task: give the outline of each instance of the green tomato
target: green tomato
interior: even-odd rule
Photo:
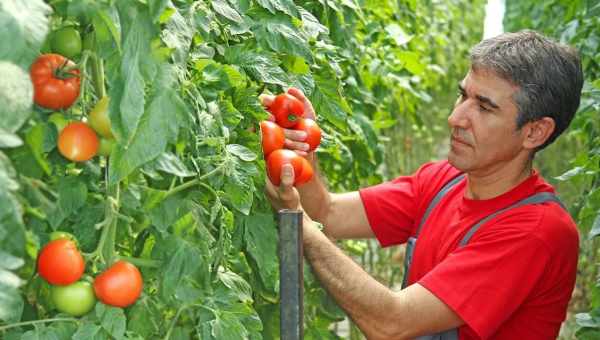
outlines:
[[[53,52],[60,54],[70,59],[77,57],[81,53],[82,47],[82,42],[81,37],[79,33],[75,28],[71,26],[67,26],[57,30],[53,32],[50,38],[50,44]]]
[[[110,100],[108,96],[105,96],[98,101],[88,116],[88,122],[91,127],[99,134],[103,137],[108,138],[114,138],[111,130],[111,124],[108,112],[108,109]]]
[[[50,290],[51,298],[58,310],[73,316],[80,316],[86,314],[94,307],[96,300],[92,284],[85,281],[79,281],[66,286],[51,286]]]
[[[105,156],[109,157],[111,153],[114,146],[114,139],[100,138],[100,143],[98,151],[98,155]]]
[[[59,134],[69,122],[69,120],[65,118],[65,116],[59,112],[55,112],[49,116],[49,121],[53,123],[56,127],[57,130]]]

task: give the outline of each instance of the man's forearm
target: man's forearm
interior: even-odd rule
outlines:
[[[306,213],[313,219],[319,222],[324,223],[330,204],[330,195],[322,179],[319,174],[318,167],[318,162],[315,154],[310,155],[310,161],[313,166],[314,172],[313,179],[307,183],[296,188],[300,195],[301,203]]]
[[[324,287],[333,297],[341,308],[346,312],[365,334],[370,339],[389,339],[392,334],[393,324],[392,315],[397,316],[395,312],[399,297],[387,288],[368,275],[362,268],[346,255],[322,233],[314,228],[310,219],[305,218],[304,223],[305,227],[303,240],[304,248],[304,253],[318,279]]]

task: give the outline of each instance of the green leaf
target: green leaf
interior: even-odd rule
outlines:
[[[238,157],[242,160],[247,162],[251,162],[257,159],[257,155],[245,146],[237,144],[228,144],[226,147],[227,152]]]
[[[75,334],[73,335],[72,340],[100,340],[105,339],[105,335],[104,335],[100,326],[88,322],[84,322],[80,324],[80,325]],[[98,306],[102,304],[97,304]]]
[[[113,184],[123,179],[138,167],[162,154],[166,150],[167,143],[175,141],[180,125],[185,119],[183,118],[186,108],[184,104],[172,87],[175,83],[175,76],[173,68],[165,64],[160,69],[159,76],[155,82],[154,94],[148,108],[144,114],[137,129],[129,142],[119,145],[112,153],[109,168],[109,182]]]
[[[248,333],[246,329],[237,316],[230,313],[219,313],[216,318],[216,319],[210,322],[212,329],[212,336],[216,339],[247,339]]]
[[[45,153],[56,147],[57,134],[56,130],[48,124],[37,124],[27,132],[25,139],[27,144],[30,148],[38,164],[44,171],[47,175],[51,175],[51,169],[46,157]]]
[[[162,320],[160,310],[157,309],[154,304],[151,304],[148,299],[140,299],[130,309],[128,321],[128,330],[135,332],[145,339],[149,339],[153,334],[158,333],[160,324]]]
[[[399,59],[399,60],[403,62],[403,66],[410,72],[415,75],[420,75],[426,70],[426,65],[423,61],[423,56],[416,52],[408,51],[402,51],[397,54]]]
[[[295,4],[294,4],[293,0],[257,0],[257,3],[264,8],[268,10],[273,14],[276,14],[276,11],[280,11],[289,15],[293,17],[299,17],[298,9],[297,9]]]
[[[399,25],[395,23],[391,23],[384,28],[387,32],[394,40],[398,46],[401,46],[407,44],[413,37],[413,36],[406,33]]]
[[[15,322],[21,319],[24,303],[18,288],[22,285],[23,281],[15,274],[10,270],[15,270],[21,267],[25,263],[22,259],[0,250],[0,320],[8,322]]]
[[[33,103],[33,86],[29,74],[24,70],[18,66],[10,62],[4,61],[0,61],[0,74],[3,80],[0,83],[0,106],[2,109],[2,119],[0,119],[0,136],[6,134],[16,132],[30,116]],[[4,143],[0,140],[0,145]],[[6,139],[6,136],[1,139]],[[14,142],[9,145],[14,145]]]
[[[600,210],[599,212],[595,219],[591,229],[588,235],[589,238],[591,239],[596,237],[600,235]]]
[[[248,283],[241,277],[235,273],[230,271],[219,271],[217,275],[218,279],[228,288],[234,293],[241,302],[248,303],[252,303],[252,289]]]
[[[310,50],[307,40],[302,34],[287,17],[276,17],[263,13],[257,13],[253,15],[255,23],[252,29],[255,33],[257,40],[263,48],[281,53],[291,54],[301,56],[310,62],[313,62],[313,56]]]
[[[224,0],[214,0],[210,2],[213,8],[217,13],[230,20],[237,23],[243,23],[243,20],[239,13],[233,8]]]
[[[0,188],[0,249],[16,256],[21,257],[24,255],[25,241],[25,232],[21,216],[21,208],[16,198],[3,188]]]
[[[0,148],[12,148],[17,147],[23,145],[23,141],[20,139],[18,135],[8,132],[0,128]]]
[[[96,315],[100,320],[103,329],[109,334],[113,337],[117,339],[121,338],[124,334],[126,329],[126,318],[123,309],[109,306],[107,306],[101,303],[97,303],[95,310]]]
[[[582,167],[579,166],[569,170],[561,175],[557,177],[553,177],[557,180],[562,181],[566,181],[573,177],[578,175],[584,172],[586,168]]]
[[[266,53],[256,53],[250,48],[245,48],[241,46],[232,46],[225,51],[225,58],[228,63],[240,66],[256,80],[266,83],[286,86],[289,84],[289,80],[285,72],[278,66],[279,64],[274,57]]]
[[[153,162],[153,167],[157,170],[183,178],[188,177],[195,176],[196,174],[188,169],[184,163],[174,154],[169,152],[165,152],[158,156]]]
[[[278,237],[272,215],[261,213],[257,213],[244,218],[245,224],[245,238],[246,250],[255,262],[259,272],[260,277],[265,287],[269,290],[274,292],[278,289],[279,273],[277,251]]]
[[[74,177],[65,177],[60,180],[58,187],[59,188],[58,192],[59,198],[54,211],[50,212],[48,219],[51,226],[54,230],[67,218],[73,213],[77,213],[79,209],[85,205],[88,191],[86,184],[80,178]]]
[[[6,42],[10,42],[10,44],[5,43],[0,46],[0,60],[10,60],[25,68],[29,68],[34,58],[38,55],[40,47],[44,41],[48,31],[49,23],[48,17],[52,10],[43,0],[30,0],[26,1],[18,0],[4,0],[0,2],[0,37],[0,41]]]
[[[308,11],[302,8],[298,8],[302,18],[302,26],[305,31],[310,38],[316,39],[319,34],[329,35],[329,30],[326,26],[322,25],[314,15]]]

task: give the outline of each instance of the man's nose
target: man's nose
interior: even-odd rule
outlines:
[[[448,123],[450,127],[455,128],[457,127],[465,129],[468,128],[469,123],[468,116],[468,112],[469,108],[468,101],[463,101],[465,102],[458,103],[454,108],[452,112],[448,118]]]

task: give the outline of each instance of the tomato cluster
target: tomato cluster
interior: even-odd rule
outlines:
[[[270,121],[261,121],[260,126],[261,132],[263,153],[267,162],[267,175],[272,183],[277,186],[280,185],[281,169],[284,164],[292,164],[294,171],[294,186],[300,185],[310,181],[313,175],[313,170],[310,162],[293,151],[284,148],[285,142],[285,136],[283,128],[287,128],[305,131],[307,135],[306,143],[310,146],[308,152],[312,152],[319,146],[321,138],[321,130],[315,121],[308,118],[304,118],[304,106],[302,102],[293,96],[286,93],[277,95],[274,100],[266,109],[272,113],[275,119],[275,123]]]
[[[74,26],[65,26],[54,31],[48,36],[47,44],[52,53],[41,54],[30,67],[30,74],[34,89],[34,102],[41,107],[53,110],[67,110],[75,103],[81,92],[81,77],[78,65],[71,60],[81,55],[83,44],[79,31]],[[109,156],[115,144],[108,112],[109,98],[105,96],[100,98],[88,116],[87,122],[74,122],[70,123],[63,118],[60,113],[55,113],[49,118],[56,125],[59,132],[58,145],[59,152],[66,158],[72,161],[79,162],[87,161],[97,155]]]
[[[120,307],[126,307],[134,303],[140,295],[143,287],[142,277],[137,267],[127,261],[119,261],[97,276],[92,284],[86,281],[79,281],[85,271],[85,262],[77,247],[76,241],[72,234],[64,232],[55,232],[50,235],[50,242],[44,246],[39,255],[37,265],[39,275],[51,284],[50,297],[59,311],[75,316],[80,316],[89,312],[95,304],[97,298],[105,304]]]

